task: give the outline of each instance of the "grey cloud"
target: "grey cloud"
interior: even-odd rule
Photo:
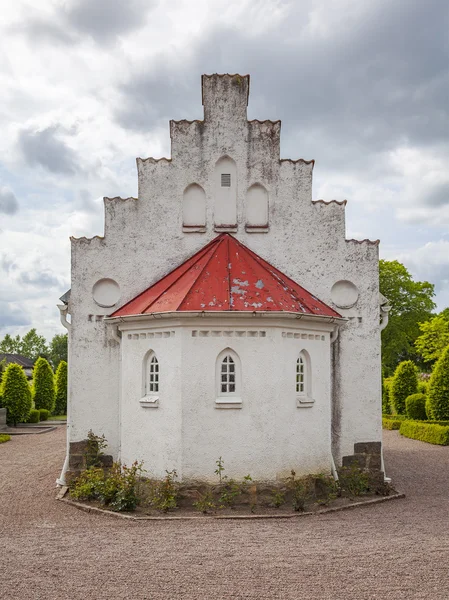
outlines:
[[[18,278],[20,282],[26,285],[31,285],[37,287],[45,288],[54,287],[60,287],[61,283],[57,277],[50,273],[42,271],[43,272],[33,272],[23,271]]]
[[[59,18],[55,18],[53,22],[50,20],[46,20],[40,17],[30,17],[17,24],[12,28],[14,32],[23,32],[29,38],[32,43],[41,42],[49,42],[53,44],[72,45],[79,41],[79,37],[70,31],[65,22],[61,22]]]
[[[13,304],[8,302],[0,301],[0,330],[7,327],[18,326],[23,326],[30,325],[31,321],[29,317],[16,306]]]
[[[439,185],[435,186],[425,195],[421,199],[422,203],[432,207],[437,208],[449,204],[449,183],[444,183]]]
[[[27,162],[31,166],[40,166],[54,173],[59,173],[69,175],[76,174],[77,157],[74,152],[58,137],[60,129],[56,126],[52,126],[40,131],[33,131],[26,129],[20,131],[18,141],[19,147]]]
[[[16,213],[19,208],[19,204],[16,197],[13,192],[9,189],[5,187],[0,188],[0,212],[8,215],[12,215]]]
[[[101,43],[108,42],[120,35],[125,34],[144,25],[146,13],[154,3],[142,0],[94,0],[74,0],[64,8],[64,15],[67,23],[80,33],[91,36],[94,40]]]

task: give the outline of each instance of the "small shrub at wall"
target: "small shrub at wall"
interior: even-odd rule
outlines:
[[[4,434],[0,434],[0,444],[4,443],[8,441],[10,441],[11,437],[10,435]]]
[[[45,421],[49,419],[50,413],[48,410],[44,409],[39,409],[39,420],[41,421]]]
[[[406,410],[405,402],[407,397],[417,393],[418,383],[417,371],[415,366],[412,361],[403,361],[398,366],[395,372],[391,386],[391,398],[393,411],[398,414],[405,414]]]
[[[15,425],[19,422],[25,422],[28,418],[32,406],[31,391],[25,374],[21,366],[13,363],[8,365],[4,373],[2,381],[2,401],[3,405],[7,410],[7,420]]]
[[[65,415],[67,412],[67,364],[65,361],[61,361],[58,366],[55,376],[56,397],[55,402],[54,415]]]
[[[449,419],[449,345],[443,352],[441,356],[436,363],[429,382],[428,396],[430,409],[433,419],[442,420]]]
[[[449,445],[449,426],[424,422],[412,421],[407,420],[402,422],[399,430],[400,434],[406,437],[437,445]]]
[[[427,418],[425,406],[426,401],[426,397],[423,393],[418,393],[408,396],[406,399],[406,412],[409,419],[418,420],[426,420]]]
[[[33,397],[36,410],[37,409],[45,409],[52,413],[55,403],[55,388],[53,372],[50,365],[46,359],[42,357],[39,357],[36,362],[33,371]]]
[[[36,409],[31,409],[29,416],[27,420],[28,423],[39,423],[40,421],[40,411]]]
[[[384,429],[391,430],[399,430],[400,426],[403,421],[404,420],[402,420],[383,418],[382,421],[382,426]]]

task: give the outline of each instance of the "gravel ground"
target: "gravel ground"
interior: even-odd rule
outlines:
[[[449,447],[438,447],[400,437],[396,431],[384,431],[387,470],[399,490],[407,493],[407,498],[356,510],[293,520],[128,522],[110,517],[85,513],[55,500],[55,481],[63,461],[65,445],[65,427],[40,436],[17,436],[0,447],[0,599],[80,599],[237,599],[328,600],[403,599],[448,600],[449,594]]]

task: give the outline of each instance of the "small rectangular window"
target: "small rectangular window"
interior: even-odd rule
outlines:
[[[228,174],[225,173],[221,174],[221,187],[231,187],[231,174]]]

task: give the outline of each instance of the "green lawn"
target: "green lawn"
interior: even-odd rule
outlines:
[[[49,420],[53,421],[66,420],[67,420],[67,415],[54,415],[49,417]]]

